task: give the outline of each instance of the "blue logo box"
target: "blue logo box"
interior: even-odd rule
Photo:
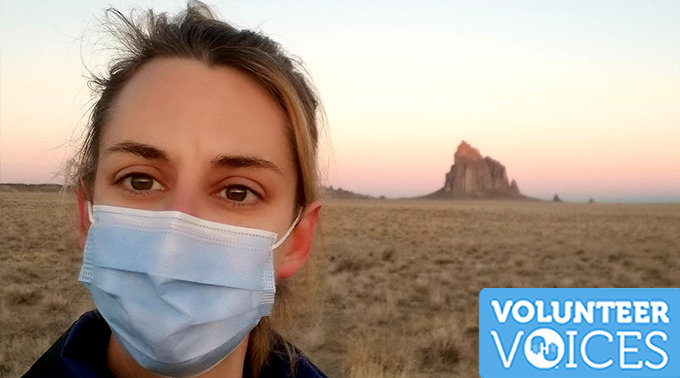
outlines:
[[[482,378],[531,377],[577,377],[581,378],[614,377],[680,377],[680,289],[523,289],[485,288],[479,294],[479,373]]]

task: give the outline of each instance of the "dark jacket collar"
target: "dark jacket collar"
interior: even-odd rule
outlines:
[[[100,378],[113,378],[106,365],[106,357],[111,331],[103,317],[95,310],[83,314],[31,368],[22,378],[53,377],[77,377]],[[259,378],[327,378],[302,352],[279,336],[275,335],[273,348]],[[296,363],[292,366],[286,352],[287,347],[295,353],[294,358]],[[246,370],[244,376],[250,376]]]

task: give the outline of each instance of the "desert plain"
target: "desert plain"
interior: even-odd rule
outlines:
[[[653,204],[583,203],[558,203],[534,201],[354,200],[329,200],[324,204],[312,271],[294,284],[305,289],[298,295],[306,307],[293,321],[297,328],[289,334],[307,355],[331,377],[373,378],[390,377],[478,377],[478,293],[484,287],[680,287],[680,203]],[[77,212],[73,196],[61,193],[0,193],[0,378],[20,376],[84,311],[94,308],[88,292],[77,280],[82,258],[78,245]]]

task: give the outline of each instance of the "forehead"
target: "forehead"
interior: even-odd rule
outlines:
[[[276,101],[259,85],[247,75],[233,68],[221,66],[211,67],[197,61],[182,59],[157,59],[144,64],[125,85],[114,103],[103,131],[101,144],[102,150],[117,143],[131,141],[153,145],[167,151],[172,158],[211,161],[216,155],[235,154],[254,155],[292,167],[291,151],[288,142],[288,129],[285,114]]]

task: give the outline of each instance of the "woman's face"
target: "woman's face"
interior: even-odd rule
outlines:
[[[281,108],[260,86],[240,71],[225,67],[211,67],[196,61],[180,59],[157,59],[144,64],[125,86],[114,104],[102,135],[99,160],[93,192],[93,203],[150,210],[174,210],[212,221],[272,231],[280,235],[290,226],[293,219],[297,177],[288,140],[285,116]],[[275,254],[274,263],[276,268],[282,258]]]

